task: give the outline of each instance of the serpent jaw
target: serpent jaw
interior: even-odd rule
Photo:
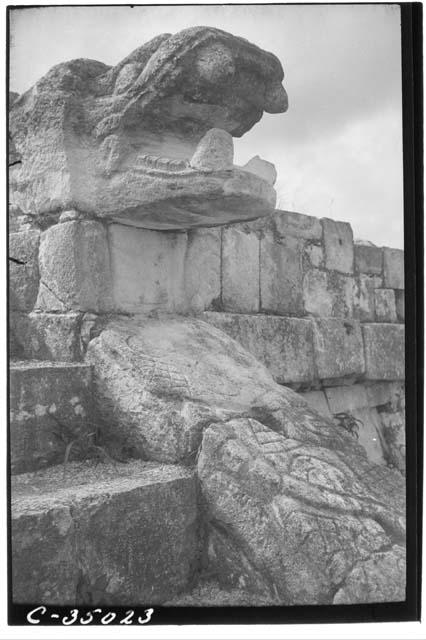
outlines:
[[[276,197],[273,185],[276,175],[270,164],[255,158],[244,167],[234,166],[232,136],[240,136],[261,118],[263,111],[281,112],[287,109],[287,96],[281,84],[283,73],[279,60],[242,39],[216,29],[197,27],[174,35],[164,34],[136,50],[114,68],[89,60],[76,60],[56,66],[32,88],[13,103],[10,117],[11,137],[23,162],[11,168],[11,200],[24,211],[42,215],[73,207],[91,216],[122,221],[145,228],[174,229],[220,224],[268,215],[274,209]]]

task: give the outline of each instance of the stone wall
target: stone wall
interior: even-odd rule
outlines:
[[[278,382],[310,385],[318,379],[335,379],[349,376],[396,380],[404,378],[403,354],[404,288],[403,251],[354,242],[349,223],[278,211],[269,219],[217,228],[204,228],[183,232],[160,232],[84,219],[75,211],[62,214],[60,223],[43,230],[24,228],[10,234],[10,294],[12,353],[38,359],[79,360],[84,353],[85,329],[94,315],[165,312],[189,314],[208,312],[204,317],[242,340],[275,370]],[[224,312],[238,316],[214,316],[211,312]],[[294,353],[298,354],[299,362],[294,363]]]
[[[68,211],[46,230],[25,225],[10,234],[10,257],[11,355],[18,358],[72,362],[83,360],[88,342],[111,315],[172,313],[196,315],[230,335],[268,367],[276,381],[303,393],[315,409],[327,417],[346,413],[373,461],[390,462],[403,469],[404,416],[401,406],[404,396],[404,251],[354,241],[351,226],[345,222],[317,218],[293,212],[277,211],[270,218],[213,228],[203,228],[178,232],[149,230],[86,219],[76,211]],[[375,391],[379,382],[382,390],[379,400]]]

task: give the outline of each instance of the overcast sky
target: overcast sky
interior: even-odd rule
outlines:
[[[400,37],[400,14],[398,5],[206,6],[107,7],[52,7],[14,11],[11,18],[11,55],[10,88],[22,94],[55,64],[75,58],[89,57],[113,66],[134,49],[161,32],[174,33],[189,26],[206,25],[220,28],[247,39],[276,55],[282,63],[285,74],[284,84],[289,96],[289,111],[284,114],[263,116],[262,120],[242,138],[235,140],[236,164],[243,164],[256,154],[276,164],[278,207],[321,217],[325,216],[351,222],[356,238],[368,239],[380,246],[403,247],[402,134]]]

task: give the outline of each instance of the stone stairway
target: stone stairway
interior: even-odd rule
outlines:
[[[107,456],[97,456],[93,443],[91,413],[91,367],[78,363],[19,361],[10,363],[10,424],[13,599],[16,604],[37,603],[54,605],[93,604],[138,605],[159,603],[174,597],[189,585],[199,559],[199,538],[197,512],[197,487],[193,471],[185,467],[140,461],[118,462]]]

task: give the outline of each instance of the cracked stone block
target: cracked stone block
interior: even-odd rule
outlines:
[[[381,275],[383,266],[383,252],[382,248],[374,246],[360,244],[356,243],[354,247],[355,269],[356,273],[360,273],[374,275]]]
[[[244,313],[255,312],[259,311],[259,240],[255,233],[246,233],[239,229],[228,227],[223,230],[222,245],[222,300],[224,310]]]
[[[338,271],[342,273],[353,274],[354,253],[353,232],[349,223],[332,220],[324,217],[321,221],[323,228],[323,239],[325,251],[325,265],[327,269]]]
[[[11,310],[26,311],[32,311],[37,298],[39,285],[39,278],[38,257],[40,238],[40,232],[35,230],[26,230],[9,234],[9,298]]]
[[[384,246],[383,251],[384,279],[384,286],[389,288],[400,289],[405,289],[404,276],[404,251],[399,249],[393,249],[385,247]]]
[[[217,304],[220,299],[221,287],[220,279],[221,261],[221,230],[217,228],[189,230],[184,267],[184,280],[186,303],[188,310],[195,312],[200,312],[206,310],[213,304]]]
[[[405,335],[404,326],[399,324],[383,324],[379,323],[369,324],[365,323],[362,328],[365,347],[366,371],[366,378],[372,380],[403,380],[405,377]]]
[[[315,217],[294,212],[282,211],[278,210],[273,215],[274,224],[276,232],[280,237],[294,236],[302,239],[319,241],[322,237],[322,228],[320,220]]]
[[[114,307],[118,311],[134,313],[148,313],[154,311],[178,311],[184,302],[184,275],[185,255],[187,244],[187,233],[154,231],[139,229],[113,223],[109,229],[109,240],[113,286]]]
[[[332,318],[313,318],[314,354],[318,377],[322,379],[342,378],[348,376],[360,376],[365,372],[365,366],[361,328],[359,322]]]
[[[69,442],[83,438],[94,428],[89,425],[91,402],[91,367],[84,364],[24,361],[10,363],[10,448],[12,473],[21,473],[38,469],[57,463],[63,462],[66,447]],[[73,451],[78,452],[78,447]]]
[[[64,313],[44,313],[34,312],[27,314],[14,312],[10,317],[9,330],[15,341],[16,356],[20,358],[53,361],[78,361],[82,359],[82,353],[80,341],[80,327],[82,314],[77,312]]]
[[[354,286],[352,277],[343,275],[337,272],[329,272],[317,269],[310,269],[305,274],[303,280],[303,291],[304,305],[306,313],[322,317],[342,317],[347,318],[353,316],[353,303],[354,305],[353,292]]]
[[[395,301],[397,318],[398,322],[405,322],[405,290],[394,290],[395,294]]]
[[[397,322],[397,316],[395,300],[395,294],[393,289],[375,289],[375,306],[376,316],[375,318],[377,322]]]
[[[349,386],[327,387],[325,392],[330,410],[334,417],[336,428],[345,428],[344,425],[348,428],[352,428],[354,436],[360,445],[364,447],[368,458],[372,463],[386,465],[385,451],[382,444],[383,440],[382,427],[379,415],[375,407],[370,406],[367,392],[365,386],[361,384],[354,384]],[[351,422],[351,418],[355,419],[355,425]],[[345,414],[346,420],[342,419],[342,414]],[[338,413],[340,416],[336,417]]]
[[[269,232],[260,241],[260,289],[261,307],[263,311],[292,316],[303,315],[303,291],[302,287],[303,271],[303,242],[296,238],[289,236],[278,241]]]
[[[287,384],[310,383],[314,378],[314,369],[312,335],[312,327],[309,320],[275,316],[238,314],[207,312],[201,317],[237,341],[268,368],[275,380],[281,384]]]
[[[14,602],[19,604],[42,603],[46,605],[127,606],[138,603],[155,604],[166,601],[187,587],[197,563],[200,543],[197,537],[197,491],[194,473],[185,467],[138,462],[93,465],[93,460],[82,464],[70,463],[64,478],[62,465],[34,474],[24,474],[13,478],[11,507],[13,591]]]
[[[355,318],[362,322],[371,322],[375,320],[375,289],[383,284],[380,277],[363,274],[361,274],[354,278],[354,301],[353,314]]]
[[[84,221],[69,221],[52,226],[42,233],[41,237],[39,257],[40,285],[36,308],[42,311],[65,311],[69,310],[98,312],[112,310],[110,264],[106,230],[100,222],[86,220]]]
[[[307,401],[309,406],[320,415],[329,419],[331,419],[332,415],[329,408],[325,394],[323,390],[314,390],[312,391],[308,391],[301,394],[303,398]]]
[[[369,462],[365,455],[358,454],[357,440],[341,429],[353,446],[352,452],[345,453],[327,446],[323,440],[323,430],[328,428],[328,420],[318,419],[315,427],[313,418],[301,439],[287,434],[296,417],[288,416],[286,433],[268,429],[263,423],[246,417],[208,426],[203,433],[203,441],[197,464],[201,495],[208,506],[205,521],[207,539],[206,558],[208,568],[224,587],[239,587],[272,599],[275,605],[291,605],[328,604],[338,601],[354,603],[402,601],[405,596],[405,507],[404,480],[398,472]],[[305,440],[308,429],[320,440],[313,445]],[[356,578],[361,581],[362,589],[357,586]]]

